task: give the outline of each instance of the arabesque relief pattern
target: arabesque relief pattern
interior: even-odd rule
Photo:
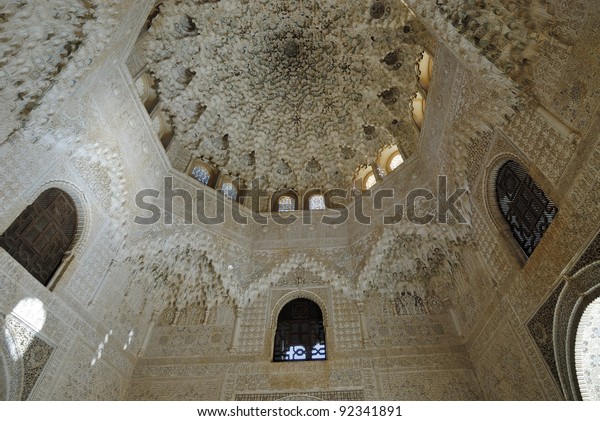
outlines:
[[[280,1],[252,41],[251,19],[264,11],[259,3],[229,10],[224,6],[243,2],[182,3],[177,14],[169,1],[148,34],[147,69],[161,80],[164,110],[172,109],[174,128],[186,146],[164,151],[126,65],[154,1],[85,2],[60,0],[33,7],[31,1],[4,3],[1,32],[7,36],[0,62],[1,103],[0,141],[2,233],[44,187],[72,186],[73,199],[84,209],[82,235],[51,292],[0,249],[0,310],[7,320],[21,302],[33,302],[46,314],[26,352],[9,368],[10,382],[3,388],[11,399],[52,400],[173,399],[277,399],[299,396],[374,399],[565,399],[550,366],[548,315],[538,312],[559,283],[561,274],[585,268],[576,263],[590,242],[600,226],[600,125],[597,69],[598,11],[580,1],[404,2],[381,8],[355,4],[323,5],[325,19],[319,23],[309,1],[296,6]],[[448,176],[449,186],[467,189],[460,203],[467,221],[418,225],[405,220],[392,226],[354,224],[330,227],[313,220],[310,225],[236,224],[230,217],[221,225],[186,224],[181,203],[174,205],[173,224],[135,225],[137,192],[146,189],[164,190],[164,176],[173,177],[176,188],[199,188],[181,172],[192,155],[202,155],[244,177],[267,176],[273,188],[339,184],[347,186],[355,167],[387,143],[409,144],[407,162],[379,183],[405,196],[412,187],[435,187],[438,174]],[[490,197],[495,168],[510,159],[518,160],[561,210],[528,260],[521,254]],[[280,299],[296,294],[315,297],[327,314],[328,361],[303,364],[271,363],[273,315]],[[415,93],[414,61],[424,47],[436,57],[424,124],[420,134],[410,120],[409,98]],[[264,145],[253,168],[243,166],[256,138]],[[19,315],[28,335],[41,312]],[[197,120],[185,113],[196,100],[208,107]],[[286,103],[268,99],[281,97],[296,82],[303,87]],[[323,75],[347,83],[330,90],[318,83]],[[356,153],[348,160],[341,155],[340,146],[352,146]],[[247,69],[238,63],[249,54],[257,62]],[[252,80],[264,90],[240,87],[241,80]],[[218,193],[206,190],[205,203],[214,204]],[[305,142],[295,142],[301,126],[308,133]],[[327,107],[338,107],[343,119],[335,119]],[[312,92],[322,88],[321,101],[311,102]],[[306,5],[315,21],[300,18]],[[435,205],[425,201],[416,210],[429,211]],[[225,33],[232,23],[236,35],[229,41]],[[16,382],[25,371],[28,381]],[[398,202],[388,201],[385,212]]]

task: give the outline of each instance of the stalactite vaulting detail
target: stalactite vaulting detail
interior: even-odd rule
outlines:
[[[368,7],[359,7],[352,1],[320,3],[315,1],[293,2],[278,0],[268,4],[231,0],[208,2],[164,1],[143,43],[148,68],[159,82],[160,96],[165,109],[172,115],[176,139],[191,156],[209,153],[211,159],[246,180],[262,176],[267,189],[276,190],[286,185],[305,189],[318,184],[324,187],[345,187],[351,184],[352,171],[367,157],[375,158],[379,148],[386,144],[401,141],[409,145],[404,149],[412,151],[417,140],[408,120],[409,98],[415,88],[413,65],[431,38],[400,4],[392,6],[385,15],[375,19],[370,16]],[[186,110],[199,101],[207,106],[199,120],[188,119]],[[378,139],[364,141],[363,127],[367,123],[382,132]],[[350,146],[357,151],[344,162],[339,161],[339,150]],[[224,133],[229,134],[229,146],[226,151],[214,145],[214,139],[221,139]],[[255,149],[256,166],[248,169],[245,157]],[[393,51],[396,58],[394,67],[387,65],[385,59]]]
[[[388,400],[562,400],[597,396],[600,337],[597,320],[583,312],[600,295],[600,155],[599,0],[0,0],[0,234],[0,317],[0,399],[55,400],[273,400],[277,399]],[[323,317],[316,334],[298,342],[277,331],[278,315],[295,300],[314,302]],[[326,347],[326,360],[273,364],[274,353],[302,352],[316,342]],[[26,210],[42,194],[59,190],[70,196],[33,215]],[[278,198],[294,196],[293,211],[277,213]],[[46,261],[45,286],[27,270]],[[352,192],[338,202],[329,186]],[[388,165],[396,152],[403,161],[395,170]],[[374,184],[364,191],[368,176]]]
[[[201,305],[208,313],[221,303],[230,301],[230,296],[223,286],[220,277],[215,271],[211,261],[200,251],[187,246],[177,245],[169,249],[147,248],[145,254],[133,254],[128,258],[133,267],[132,278],[144,288],[147,294],[145,302],[157,311],[172,308],[176,313],[194,305]]]
[[[0,4],[2,43],[0,47],[0,101],[10,106],[0,109],[0,144],[23,128],[25,136],[33,141],[38,140],[43,128],[78,82],[92,69],[92,65],[106,46],[111,37],[111,31],[118,22],[115,18],[120,0],[90,0],[58,0],[50,2],[35,2],[11,0]],[[42,102],[45,96],[52,99]]]

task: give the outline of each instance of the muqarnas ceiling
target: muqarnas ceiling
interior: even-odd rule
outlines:
[[[316,2],[312,1],[254,1],[234,0],[207,2],[168,0],[159,5],[159,12],[144,39],[144,48],[149,70],[157,82],[163,111],[170,116],[182,159],[202,157],[223,171],[246,181],[260,178],[265,188],[272,190],[288,187],[303,189],[315,187],[328,188],[350,186],[355,168],[374,160],[382,147],[391,144],[413,145],[402,149],[413,149],[419,135],[410,124],[410,99],[415,91],[415,62],[432,38],[402,5],[389,2],[366,2],[358,8],[355,1]]]

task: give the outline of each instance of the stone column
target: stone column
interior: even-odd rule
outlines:
[[[233,330],[230,345],[228,351],[231,353],[237,353],[238,339],[241,321],[240,314],[241,309],[237,305],[234,308],[234,318],[235,316]]]
[[[359,314],[360,329],[361,333],[361,337],[362,347],[365,348],[369,337],[364,318],[364,303],[362,302],[356,302]]]

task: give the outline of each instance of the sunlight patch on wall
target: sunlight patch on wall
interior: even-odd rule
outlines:
[[[27,351],[29,347],[34,339],[35,335],[43,329],[46,319],[46,311],[42,302],[36,298],[26,298],[19,302],[7,317],[7,321],[16,320],[25,322],[30,327],[26,331],[27,333],[16,341],[8,330],[8,326],[4,326],[4,335],[9,348],[10,356],[14,361],[21,359]]]

